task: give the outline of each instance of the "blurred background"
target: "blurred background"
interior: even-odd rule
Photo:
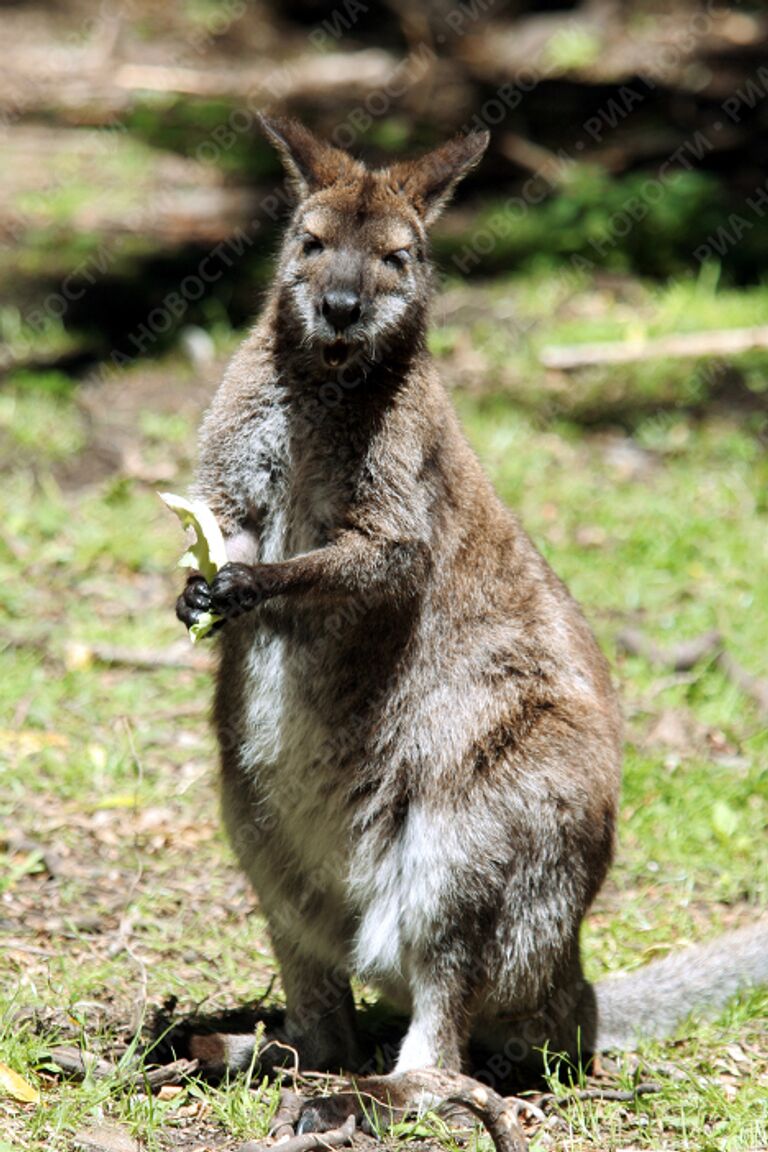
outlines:
[[[256,129],[260,108],[296,115],[340,146],[381,165],[478,126],[491,129],[491,148],[433,232],[440,280],[431,345],[470,437],[496,484],[580,600],[613,663],[628,721],[620,859],[587,929],[591,974],[639,963],[647,952],[752,919],[768,894],[768,293],[768,14],[761,3],[465,0],[367,2],[319,0],[123,0],[0,3],[0,655],[0,947],[0,1038],[7,1062],[47,1093],[46,1113],[0,1111],[0,1123],[27,1148],[76,1127],[94,1104],[37,1071],[45,1028],[54,1027],[108,1053],[166,996],[224,1007],[256,997],[276,974],[263,925],[217,827],[208,650],[192,649],[173,615],[182,537],[155,490],[184,491],[192,476],[198,419],[266,286],[287,208],[279,163]],[[678,1147],[672,1114],[705,1108],[688,1079],[644,1127],[626,1113],[621,1145]],[[724,1090],[706,1114],[742,1126],[730,1147],[763,1147],[758,1095],[741,1110]],[[743,1036],[764,1029],[732,1074],[765,1093],[765,1005],[739,1018]],[[221,1101],[210,1146],[254,1119]],[[137,1111],[130,1123],[165,1147],[164,1114]],[[723,1043],[699,1041],[686,1060],[722,1058]],[[108,1105],[126,1120],[124,1097]]]
[[[257,130],[254,113],[267,106],[298,115],[336,142],[380,163],[482,124],[493,131],[490,153],[435,236],[435,249],[448,275],[486,279],[515,270],[669,278],[707,273],[706,283],[757,284],[768,250],[766,100],[768,19],[760,4],[618,2],[518,3],[505,0],[406,2],[201,0],[159,5],[140,0],[11,4],[0,9],[5,61],[0,86],[1,366],[54,366],[79,373],[112,356],[155,355],[177,344],[185,327],[245,324],[268,274],[280,209],[271,199],[281,172]],[[175,309],[164,298],[214,250],[201,284],[188,283]],[[234,252],[216,246],[238,236]]]

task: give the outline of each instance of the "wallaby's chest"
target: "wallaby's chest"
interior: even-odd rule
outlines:
[[[338,784],[336,739],[341,718],[333,705],[343,627],[335,627],[324,613],[306,612],[294,599],[289,607],[277,603],[264,605],[253,622],[244,622],[252,639],[239,650],[240,677],[245,689],[242,696],[242,761],[261,804],[275,805],[274,820],[279,833],[306,867],[324,866],[329,875],[345,871],[339,850],[339,805],[333,798]],[[278,404],[248,426],[248,466],[242,475],[242,499],[256,530],[257,554],[260,562],[278,562],[326,545],[343,523],[353,495],[352,465],[347,452],[312,434],[312,428],[298,430]]]
[[[242,476],[244,502],[250,511],[250,517],[257,529],[260,562],[276,562],[325,545],[342,524],[354,495],[356,465],[349,447],[342,439],[324,436],[290,418],[283,406],[275,405],[253,422],[248,431],[248,465]]]

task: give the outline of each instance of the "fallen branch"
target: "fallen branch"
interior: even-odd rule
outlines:
[[[302,1097],[290,1090],[283,1088],[280,1093],[279,1103],[268,1132],[274,1142],[280,1142],[294,1135],[295,1122],[299,1114],[302,1102]]]
[[[171,668],[184,668],[196,671],[211,671],[214,665],[211,653],[193,649],[187,640],[173,644],[161,649],[133,648],[81,641],[70,641],[63,647],[62,658],[68,670],[81,670],[95,663],[111,666],[122,666],[146,669]],[[3,645],[14,650],[38,652],[49,658],[58,656],[53,639],[48,631],[37,631],[26,635],[3,637]]]
[[[671,669],[676,672],[688,672],[704,659],[713,656],[722,651],[723,641],[721,634],[716,631],[710,631],[688,641],[684,641],[672,647],[663,647],[637,630],[628,628],[620,632],[617,637],[617,646],[630,655],[642,657],[654,666]]]
[[[198,1065],[196,1060],[180,1059],[169,1064],[146,1071],[138,1072],[130,1078],[129,1082],[138,1087],[146,1086],[154,1091],[168,1084],[177,1084],[197,1071]]]
[[[91,663],[149,669],[168,668],[187,668],[197,671],[210,671],[214,664],[209,654],[205,652],[195,652],[185,641],[183,645],[174,644],[163,649],[130,648],[99,643],[94,644],[77,642],[68,645],[64,656],[68,667],[75,668],[87,667]]]
[[[9,952],[16,952],[33,956],[39,956],[49,958],[56,956],[57,953],[51,950],[28,944],[21,940],[10,938],[3,936],[3,950]]]
[[[405,1116],[416,1101],[425,1097],[434,1101],[434,1106],[456,1105],[472,1113],[487,1129],[497,1152],[527,1152],[527,1142],[518,1123],[518,1114],[524,1110],[541,1115],[535,1105],[513,1097],[505,1098],[473,1078],[462,1074],[428,1068],[402,1074],[353,1080],[351,1092],[348,1080],[337,1085],[341,1090],[326,1098],[337,1106],[349,1107],[349,1119],[365,1120],[369,1107],[380,1108],[393,1117]],[[340,1143],[340,1137],[346,1130],[346,1124],[323,1133],[293,1137],[280,1142],[281,1152],[306,1152],[310,1149],[327,1146],[331,1135]],[[293,1093],[282,1104],[279,1112],[283,1131],[292,1127],[290,1120],[296,1118]],[[266,1152],[265,1146],[250,1141],[237,1152]],[[305,1098],[303,1103],[311,1105],[313,1098]]]
[[[305,1133],[283,1140],[279,1145],[281,1152],[311,1152],[312,1149],[340,1147],[351,1143],[356,1127],[356,1121],[354,1115],[350,1115],[339,1128],[320,1132]],[[256,1141],[249,1141],[237,1148],[237,1152],[268,1152],[274,1145],[267,1146]]]
[[[573,166],[573,162],[565,161],[554,152],[516,133],[505,132],[499,142],[499,148],[503,155],[514,163],[540,177],[554,187],[559,186]]]
[[[768,349],[768,325],[748,328],[672,334],[667,336],[634,340],[543,347],[539,355],[540,361],[545,368],[569,371],[592,366],[619,364],[663,358],[723,357],[757,349]]]
[[[733,683],[746,695],[752,699],[762,717],[768,718],[768,681],[755,676],[745,669],[724,649],[718,654],[718,665],[729,680]]]
[[[768,718],[768,681],[755,676],[740,665],[726,649],[721,634],[716,631],[707,632],[698,637],[671,647],[662,647],[635,629],[625,629],[617,635],[617,646],[628,654],[642,657],[655,667],[672,669],[677,672],[685,672],[690,670],[703,659],[711,658],[724,674],[738,689],[752,700],[762,718]]]
[[[43,110],[66,121],[75,116],[79,123],[103,123],[107,117],[126,113],[144,93],[171,94],[262,105],[278,99],[282,104],[296,100],[337,102],[354,96],[360,98],[388,84],[404,65],[404,60],[384,50],[371,47],[352,52],[304,53],[275,62],[264,58],[245,67],[203,68],[135,61],[118,62],[107,70],[97,63],[69,58],[57,63],[39,52],[27,54],[20,50],[0,75],[0,110],[11,109],[31,117]]]
[[[70,1046],[62,1046],[53,1049],[46,1054],[47,1061],[55,1066],[58,1071],[78,1079],[85,1079],[88,1075],[97,1080],[101,1080],[111,1078],[117,1074],[117,1067],[111,1062],[88,1052]]]
[[[434,1069],[424,1069],[403,1074],[398,1082],[410,1093],[427,1093],[439,1099],[440,1104],[453,1104],[461,1106],[477,1117],[488,1131],[497,1152],[526,1152],[528,1145],[518,1123],[519,1112],[529,1107],[525,1101],[514,1098],[505,1098],[487,1086],[466,1075]]]

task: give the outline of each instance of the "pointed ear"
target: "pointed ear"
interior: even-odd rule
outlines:
[[[263,132],[278,152],[298,199],[302,199],[320,188],[330,185],[357,166],[355,161],[344,152],[322,141],[301,123],[293,119],[270,117],[260,114],[258,118]]]
[[[393,167],[392,172],[404,192],[411,200],[427,226],[431,225],[441,212],[459,182],[481,159],[491,137],[487,130],[457,137],[422,157]]]

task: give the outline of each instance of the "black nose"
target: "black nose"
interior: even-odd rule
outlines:
[[[322,315],[333,327],[337,332],[341,332],[358,321],[361,313],[360,298],[355,292],[348,290],[337,290],[328,292],[323,296],[322,305]]]

